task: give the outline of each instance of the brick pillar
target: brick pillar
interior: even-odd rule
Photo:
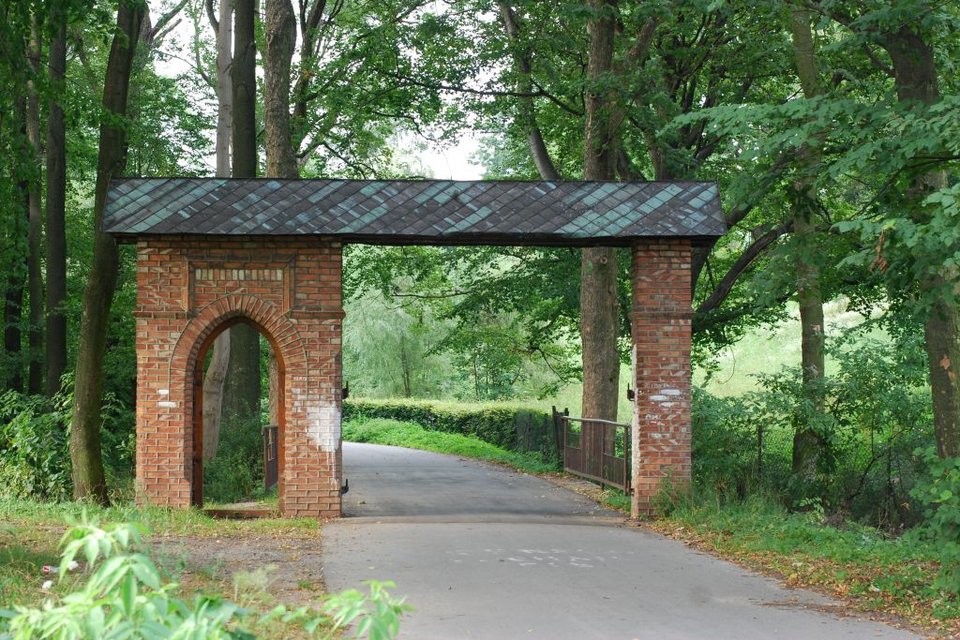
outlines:
[[[632,517],[650,513],[666,479],[674,489],[685,490],[689,485],[691,470],[691,367],[690,360],[691,338],[691,242],[687,239],[655,239],[636,241],[632,247],[632,284],[633,302],[631,315],[633,375],[636,392],[632,428],[632,479],[634,491],[631,506]]]
[[[283,386],[280,407],[280,507],[285,516],[331,517],[340,515],[341,449],[341,246],[336,240],[312,238],[144,237],[138,243],[137,359],[137,482],[139,502],[181,508],[197,501],[195,459],[201,459],[194,443],[197,425],[202,423],[196,412],[194,376],[205,349],[217,331],[238,320],[251,323],[271,342],[281,366]]]

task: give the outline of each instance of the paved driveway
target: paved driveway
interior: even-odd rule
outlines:
[[[807,638],[916,638],[913,634],[847,614],[842,604],[809,592],[782,588],[776,581],[750,573],[641,528],[627,525],[619,514],[599,508],[586,498],[542,480],[475,461],[400,448],[344,443],[344,467],[351,488],[344,501],[345,518],[324,527],[323,557],[327,589],[342,590],[370,578],[392,580],[416,611],[404,617],[400,638],[430,640],[542,638],[553,640]]]

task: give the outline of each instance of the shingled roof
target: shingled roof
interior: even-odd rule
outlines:
[[[706,245],[725,232],[725,224],[715,182],[555,182],[400,180],[381,181],[196,178],[131,178],[112,181],[104,215],[104,230],[123,240],[143,235],[309,235],[338,236],[345,241],[378,244],[478,244],[587,246],[592,245],[628,245],[633,238],[687,237]]]

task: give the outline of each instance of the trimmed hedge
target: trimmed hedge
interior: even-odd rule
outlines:
[[[484,441],[512,451],[538,451],[547,459],[556,458],[552,416],[549,412],[516,404],[492,403],[463,404],[425,400],[394,399],[382,400],[351,398],[343,402],[344,419],[363,418],[383,418],[416,423],[430,430],[474,436]]]

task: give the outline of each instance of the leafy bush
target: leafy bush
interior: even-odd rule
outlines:
[[[696,486],[726,500],[758,489],[780,497],[787,507],[805,509],[811,505],[889,529],[915,524],[918,516],[909,492],[926,467],[913,451],[932,439],[932,421],[928,398],[923,397],[924,365],[909,359],[910,349],[890,350],[889,345],[864,340],[854,348],[833,350],[838,371],[825,379],[819,393],[824,400],[823,411],[819,413],[802,386],[798,367],[760,377],[762,390],[739,397],[721,398],[700,390],[694,390],[693,419],[693,472]],[[812,425],[821,441],[816,477],[812,483],[799,483],[792,472],[793,435],[801,425]]]
[[[157,567],[143,551],[142,532],[137,525],[121,523],[104,530],[84,516],[63,538],[59,575],[62,582],[68,575],[68,570],[78,559],[87,563],[85,579],[76,590],[57,601],[49,600],[39,608],[16,607],[14,611],[0,611],[0,639],[52,638],[67,640],[93,638],[165,638],[250,639],[256,630],[283,623],[300,625],[309,636],[336,637],[337,631],[356,624],[355,634],[375,640],[388,640],[398,633],[400,615],[409,608],[387,592],[392,583],[369,582],[370,596],[351,590],[325,598],[318,614],[305,608],[289,610],[281,604],[263,616],[217,596],[199,596],[190,602],[177,598],[177,584],[165,584]]]
[[[13,391],[8,391],[0,396],[0,495],[39,500],[60,500],[68,498],[71,492],[69,457],[67,439],[67,429],[71,400],[69,396],[58,395],[52,400],[39,396],[26,396]]]
[[[418,424],[429,430],[473,436],[491,444],[510,450],[525,450],[539,452],[545,461],[554,461],[557,455],[551,415],[544,411],[518,405],[498,403],[464,404],[398,399],[384,400],[352,399],[344,402],[344,419],[349,420],[357,418],[385,418]]]
[[[259,421],[254,420],[230,425],[222,424],[216,458],[204,463],[204,496],[210,501],[222,503],[237,502],[254,496],[262,492],[263,478],[263,457],[261,427]]]
[[[935,585],[955,595],[960,594],[960,458],[940,458],[936,453],[935,449],[931,447],[922,453],[930,468],[930,477],[918,483],[911,494],[924,505],[927,528],[936,542],[940,553],[941,571]]]
[[[709,489],[724,499],[731,496],[742,497],[757,478],[758,472],[756,449],[756,430],[746,418],[748,414],[743,402],[738,398],[722,398],[714,396],[696,387],[693,391],[692,420],[692,473],[695,486]]]

